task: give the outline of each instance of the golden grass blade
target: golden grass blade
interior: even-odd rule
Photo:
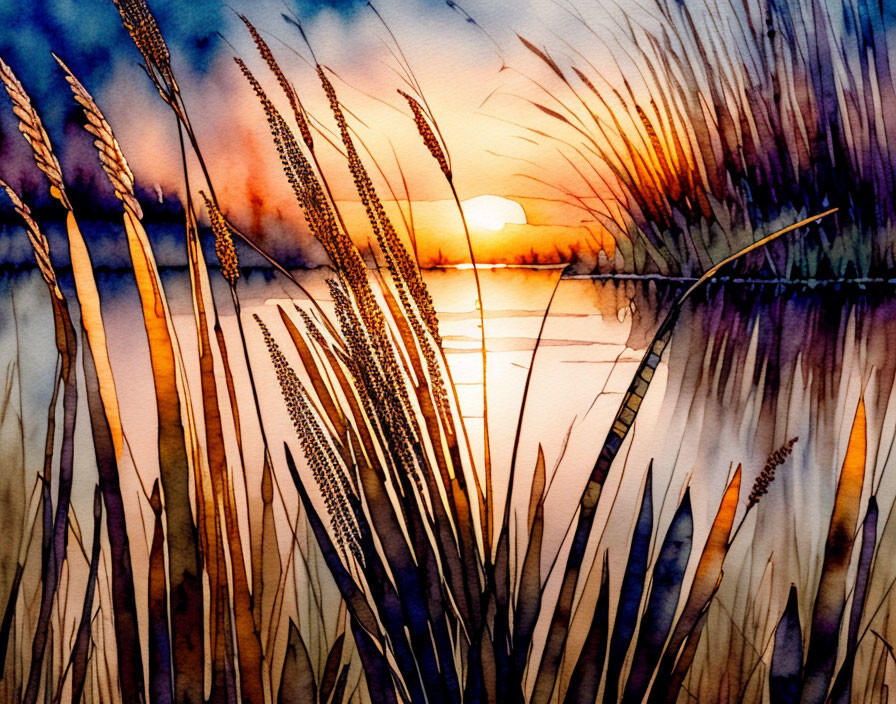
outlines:
[[[188,483],[191,463],[195,465],[199,450],[180,352],[149,241],[139,219],[141,212],[133,192],[133,177],[107,122],[87,91],[66,68],[70,85],[88,117],[88,130],[94,135],[102,164],[118,196],[125,206],[125,228],[144,315],[144,322],[149,339],[159,418],[159,439],[160,463],[166,502],[166,514],[172,593],[177,595],[172,624],[177,695],[189,701],[200,699],[202,663],[202,601],[195,530],[193,526]],[[205,541],[216,542],[214,536],[205,530]],[[189,422],[182,422],[182,399]],[[199,504],[200,519],[208,513]],[[205,483],[199,479],[197,488]]]
[[[738,504],[742,475],[742,468],[739,464],[724,494],[696,569],[691,587],[683,609],[678,618],[669,640],[652,687],[651,700],[663,701],[674,676],[674,665],[679,656],[679,650],[688,638],[694,637],[698,622],[716,591],[722,576],[722,567],[730,545],[729,538]]]
[[[441,423],[449,427],[450,412],[447,395],[431,342],[413,312],[408,310],[406,296],[402,295],[404,309],[400,308],[388,285],[383,280],[380,289],[391,315],[400,339],[397,343],[411,367],[405,367],[409,377],[412,372],[414,380],[413,388],[438,467],[443,486],[446,490],[461,471],[460,467],[450,463],[443,448]],[[455,511],[450,493],[448,499],[452,511]],[[423,358],[427,366],[424,372]],[[433,478],[431,471],[428,480]],[[409,312],[407,317],[403,311]]]
[[[256,620],[260,634],[265,640],[272,629],[274,603],[276,599],[277,588],[283,568],[277,536],[277,527],[273,510],[274,488],[270,455],[266,453],[262,471],[261,485],[262,515],[260,538],[260,548],[257,555],[253,554],[253,606],[256,612]],[[267,651],[264,656],[269,660]],[[258,570],[254,568],[258,563]]]
[[[801,697],[801,704],[816,704],[823,701],[827,694],[837,657],[839,633],[846,602],[847,578],[861,505],[860,501],[864,483],[867,448],[866,416],[864,400],[860,399],[855,415],[837,488],[824,555],[820,582],[817,590],[811,625]]]
[[[238,527],[234,495],[230,480],[227,455],[223,440],[224,424],[219,403],[214,361],[209,330],[209,315],[217,323],[216,311],[192,213],[188,211],[187,234],[187,247],[194,315],[199,344],[200,378],[205,422],[208,463],[214,497],[215,525],[219,525],[222,512],[231,564],[231,586],[228,582],[223,558],[217,588],[225,601],[232,586],[233,600],[233,614],[239,651],[240,693],[243,701],[260,704],[265,700],[262,679],[262,654],[260,641],[254,620],[245,559]],[[210,303],[210,311],[206,307],[206,295]]]
[[[714,592],[721,577],[723,565],[729,545],[728,541],[738,504],[742,473],[742,469],[739,464],[724,494],[696,569],[689,595],[667,647],[670,653],[676,652],[684,636],[692,629],[700,612]]]
[[[81,320],[93,353],[96,365],[100,396],[103,402],[111,434],[116,458],[121,458],[123,447],[123,440],[118,399],[106,342],[106,335],[92,261],[84,239],[79,228],[73,211],[69,210],[66,215],[66,225],[74,280],[81,311]]]

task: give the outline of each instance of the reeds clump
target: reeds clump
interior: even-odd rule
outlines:
[[[896,99],[888,38],[891,18],[885,4],[851,0],[832,6],[823,0],[777,2],[724,0],[714,4],[652,0],[643,9],[652,18],[646,22],[625,12],[610,37],[619,48],[617,66],[602,66],[589,48],[576,45],[565,60],[525,38],[523,44],[551,74],[534,103],[539,118],[546,116],[556,130],[532,123],[533,134],[546,134],[565,156],[578,185],[561,189],[570,205],[586,213],[594,230],[615,240],[628,272],[695,276],[720,259],[759,238],[766,227],[835,205],[842,213],[810,237],[778,243],[761,256],[742,262],[755,275],[778,279],[883,276],[894,264],[891,225],[896,206],[890,186],[894,176],[893,129],[885,117]],[[598,21],[572,11],[570,20],[601,45],[605,39]]]
[[[683,295],[657,333],[622,404],[583,498],[570,554],[557,556],[564,580],[557,604],[543,604],[540,571],[543,494],[533,486],[524,579],[517,580],[509,560],[510,511],[494,526],[494,496],[486,450],[484,488],[479,486],[477,468],[461,455],[465,431],[446,387],[435,314],[421,277],[390,222],[357,149],[337,93],[323,66],[315,68],[340,134],[349,170],[389,274],[375,289],[325,184],[326,175],[313,168],[288,125],[242,59],[235,59],[263,109],[286,176],[314,234],[329,254],[337,276],[328,282],[338,330],[328,338],[305,312],[303,334],[281,308],[280,315],[314,384],[316,400],[287,363],[266,325],[261,329],[315,485],[323,494],[331,530],[326,531],[319,517],[312,519],[315,536],[356,624],[379,620],[375,632],[385,645],[396,688],[371,692],[373,698],[437,696],[446,701],[480,700],[522,701],[530,698],[521,683],[527,675],[534,684],[531,702],[547,702],[563,683],[561,660],[577,656],[566,649],[573,603],[600,490],[646,392],[685,298],[738,256],[723,260]],[[645,608],[627,616],[645,629],[635,649],[639,668],[618,684],[629,698],[647,694],[651,680],[657,676],[656,697],[679,689],[687,666],[672,653],[664,659],[663,641],[673,630],[676,645],[696,649],[698,624],[702,624],[720,577],[740,488],[738,471],[720,509],[716,530],[702,555],[699,584],[691,585],[683,622],[670,619],[683,589],[693,523],[691,504],[685,498],[669,531],[655,575],[666,585]],[[457,196],[446,154],[419,102],[408,101],[424,141]],[[529,661],[537,619],[550,619],[547,643],[540,660]],[[579,659],[575,686],[584,696],[602,670],[586,675],[595,665]],[[305,483],[287,448],[290,470],[305,507],[314,512]],[[595,616],[593,638],[585,652],[600,652],[603,617]],[[353,550],[346,552],[345,509],[355,521]],[[750,247],[749,252],[819,216],[780,230]],[[268,65],[272,54],[262,50]]]
[[[65,208],[65,224],[80,315],[83,349],[81,359],[92,430],[94,455],[104,504],[109,544],[115,555],[110,575],[112,600],[118,616],[114,622],[121,692],[127,698],[142,702],[144,681],[130,546],[125,524],[125,509],[118,476],[119,464],[124,447],[117,392],[109,358],[98,290],[90,256],[71,203],[66,194],[61,169],[43,124],[27,93],[8,65],[0,59],[0,77],[13,103],[13,110],[19,119],[19,128],[30,147],[37,166],[46,175],[51,195]],[[44,496],[44,542],[40,607],[32,645],[32,658],[23,697],[27,704],[35,703],[41,688],[41,671],[50,633],[50,619],[62,577],[66,557],[73,470],[72,448],[78,391],[75,367],[77,339],[66,298],[58,296],[59,286],[51,286],[57,348],[62,365],[61,378],[66,386],[62,404],[71,404],[65,409],[59,478],[54,515],[48,486]],[[32,242],[45,252],[37,257],[45,263],[50,260],[45,242],[35,236]],[[51,466],[55,438],[47,437],[48,470]],[[49,415],[54,416],[55,408],[51,407]]]

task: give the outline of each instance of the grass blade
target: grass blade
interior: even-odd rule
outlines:
[[[286,653],[282,669],[277,704],[312,704],[317,701],[317,687],[307,649],[296,624],[290,618],[289,625],[289,635]]]
[[[642,492],[641,506],[637,517],[619,597],[612,634],[609,646],[606,681],[603,701],[607,704],[615,704],[618,698],[619,680],[624,663],[635,632],[647,573],[653,525],[652,461],[648,468]]]
[[[340,557],[324,525],[311,502],[300,476],[289,446],[284,443],[284,450],[289,471],[300,497],[304,509],[325,561],[351,614],[368,633],[375,634],[379,632],[377,620],[371,609],[363,592],[343,565]]]
[[[820,704],[827,695],[837,657],[840,626],[845,606],[847,576],[860,509],[860,500],[864,482],[866,458],[866,418],[864,401],[860,399],[853,422],[845,457],[838,484],[824,554],[821,576],[817,591],[812,620],[800,702],[804,704]]]
[[[321,702],[329,702],[332,694],[339,674],[342,657],[344,640],[344,633],[340,633],[330,650],[327,657],[320,683],[320,698]]]
[[[93,614],[93,603],[99,564],[102,527],[102,493],[97,485],[94,496],[93,515],[94,516],[93,535],[89,571],[80,622],[71,656],[72,672],[72,688],[71,701],[76,704],[81,700],[86,680],[91,636],[91,625]]]
[[[872,567],[877,540],[877,530],[879,511],[876,498],[873,494],[869,499],[862,530],[862,544],[858,562],[849,622],[845,659],[835,680],[830,699],[836,704],[844,704],[850,700],[852,678],[859,638],[859,631],[872,573]]]
[[[685,605],[677,620],[666,647],[666,651],[653,684],[651,698],[665,698],[665,690],[669,687],[675,663],[682,645],[693,634],[698,620],[705,611],[717,588],[722,576],[722,567],[729,548],[729,539],[738,503],[742,469],[739,464],[724,494],[699,561]]]
[[[82,357],[89,412],[100,485],[106,509],[106,524],[111,553],[112,601],[118,660],[119,681],[123,698],[139,704],[145,701],[143,669],[133,575],[124,503],[120,488],[117,459],[113,439],[113,433],[107,421],[89,337],[85,337]]]
[[[775,632],[774,646],[769,677],[769,692],[771,704],[795,704],[799,701],[800,685],[802,679],[803,659],[803,645],[796,586],[792,585],[789,594],[787,604]]]
[[[149,559],[148,592],[148,609],[150,629],[149,640],[149,694],[151,704],[169,704],[173,703],[172,680],[172,658],[168,611],[168,590],[166,580],[164,547],[163,512],[159,482],[156,478],[149,502],[154,515],[153,536]]]
[[[690,494],[688,489],[669,526],[658,555],[652,574],[651,590],[642,617],[632,664],[621,701],[625,704],[633,704],[641,701],[646,691],[672,624],[679,598],[682,583],[692,545],[693,523]]]
[[[543,447],[539,444],[537,461],[530,496],[528,519],[529,540],[521,571],[514,617],[513,652],[514,666],[517,672],[523,672],[528,654],[529,648],[541,608],[542,599],[541,566],[542,541],[544,532],[544,509],[545,461]]]
[[[367,685],[368,692],[373,702],[381,702],[385,704],[397,704],[397,700],[392,675],[387,660],[370,635],[361,628],[356,621],[352,618],[351,626]]]
[[[596,701],[603,672],[609,631],[609,572],[607,554],[604,553],[600,590],[589,630],[570,679],[563,704],[592,704]]]

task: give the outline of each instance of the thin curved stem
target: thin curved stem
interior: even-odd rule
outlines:
[[[450,189],[462,221],[466,241],[473,271],[479,307],[481,350],[483,417],[483,459],[485,475],[486,533],[486,547],[490,555],[494,528],[493,486],[489,430],[486,335],[485,325],[484,304],[480,279],[469,227],[457,190],[452,179],[448,178]]]

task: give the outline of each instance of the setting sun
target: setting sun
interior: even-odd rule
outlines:
[[[525,212],[520,204],[510,199],[492,195],[482,195],[463,201],[462,205],[464,214],[470,227],[474,229],[497,231],[503,228],[507,224],[527,224]]]

